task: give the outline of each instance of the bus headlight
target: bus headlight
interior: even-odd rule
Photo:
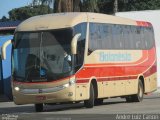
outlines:
[[[13,88],[17,91],[19,91],[21,89],[18,87]]]
[[[70,86],[68,82],[67,84],[65,84],[64,83],[63,88],[66,88]]]
[[[75,77],[71,77],[73,78],[70,78],[69,83],[64,84],[64,85],[58,87],[66,88],[74,84],[75,84]]]
[[[76,79],[74,78],[76,77],[72,77],[71,79],[70,77],[69,84],[71,85],[75,84]]]

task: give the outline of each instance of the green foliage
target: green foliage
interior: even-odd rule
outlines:
[[[153,10],[160,9],[160,0],[118,0],[118,11],[132,11],[147,10]],[[98,4],[99,10],[100,13],[113,14],[114,5],[114,1],[116,0],[98,0]]]
[[[128,0],[128,1],[125,6],[125,9],[123,10],[127,11],[131,11],[144,10],[153,10],[160,9],[160,0]]]
[[[100,13],[111,14],[113,13],[113,5],[114,1],[112,0],[98,0],[98,4],[99,10]]]
[[[47,14],[53,12],[53,11],[50,7],[50,6],[54,6],[56,12],[56,9],[60,11],[61,12],[62,10],[59,9],[65,9],[62,11],[65,12],[65,10],[67,10],[67,6],[69,8],[73,8],[73,11],[90,12],[98,12],[108,14],[113,14],[114,5],[114,1],[116,0],[33,0],[33,6],[28,6],[14,9],[10,11],[9,12],[9,19],[4,16],[0,19],[0,21],[17,20],[24,20],[30,17],[38,15]],[[118,11],[130,11],[147,10],[153,10],[160,9],[160,0],[118,0]],[[40,3],[40,5],[37,5],[37,3]],[[67,1],[72,1],[70,2]],[[71,4],[68,3],[73,3]]]
[[[9,21],[9,19],[5,16],[4,16],[0,19],[0,23],[1,22]]]
[[[82,2],[81,11],[86,12],[99,12],[98,1],[99,0],[83,0]]]
[[[33,0],[32,4],[33,2],[33,5],[35,5],[39,2],[41,2],[41,5],[47,5],[51,4],[53,0]]]
[[[9,16],[10,20],[24,20],[30,17],[38,15],[46,14],[51,13],[52,9],[45,5],[41,5],[39,6],[35,6],[31,7],[29,6],[18,8],[13,9],[10,11],[9,12]]]

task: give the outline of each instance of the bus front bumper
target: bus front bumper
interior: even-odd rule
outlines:
[[[63,87],[59,88],[54,88],[38,89],[19,89],[14,87],[13,92],[13,97],[15,104],[19,105],[22,104],[29,104],[46,103],[57,103],[70,102],[75,101],[75,83],[74,85],[68,86],[67,85]]]

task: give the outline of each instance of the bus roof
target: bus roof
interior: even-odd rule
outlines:
[[[43,30],[56,29],[63,28],[72,27],[77,24],[80,23],[85,22],[89,22],[106,23],[118,24],[133,25],[137,25],[136,21],[129,19],[119,17],[115,16],[108,15],[96,13],[75,12],[72,12],[68,13],[59,13],[43,15],[32,17],[26,20],[19,25],[16,29],[16,31],[32,31]]]

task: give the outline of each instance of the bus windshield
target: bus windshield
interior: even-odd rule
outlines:
[[[52,81],[63,78],[64,77],[70,76],[73,72],[72,71],[72,64],[71,47],[71,41],[73,36],[72,35],[73,33],[71,28],[65,28],[67,29],[62,29],[46,31],[32,32],[18,32],[15,34],[14,41],[12,65],[12,69],[13,79],[17,81],[28,82],[36,82],[41,81],[39,82],[46,81]]]

